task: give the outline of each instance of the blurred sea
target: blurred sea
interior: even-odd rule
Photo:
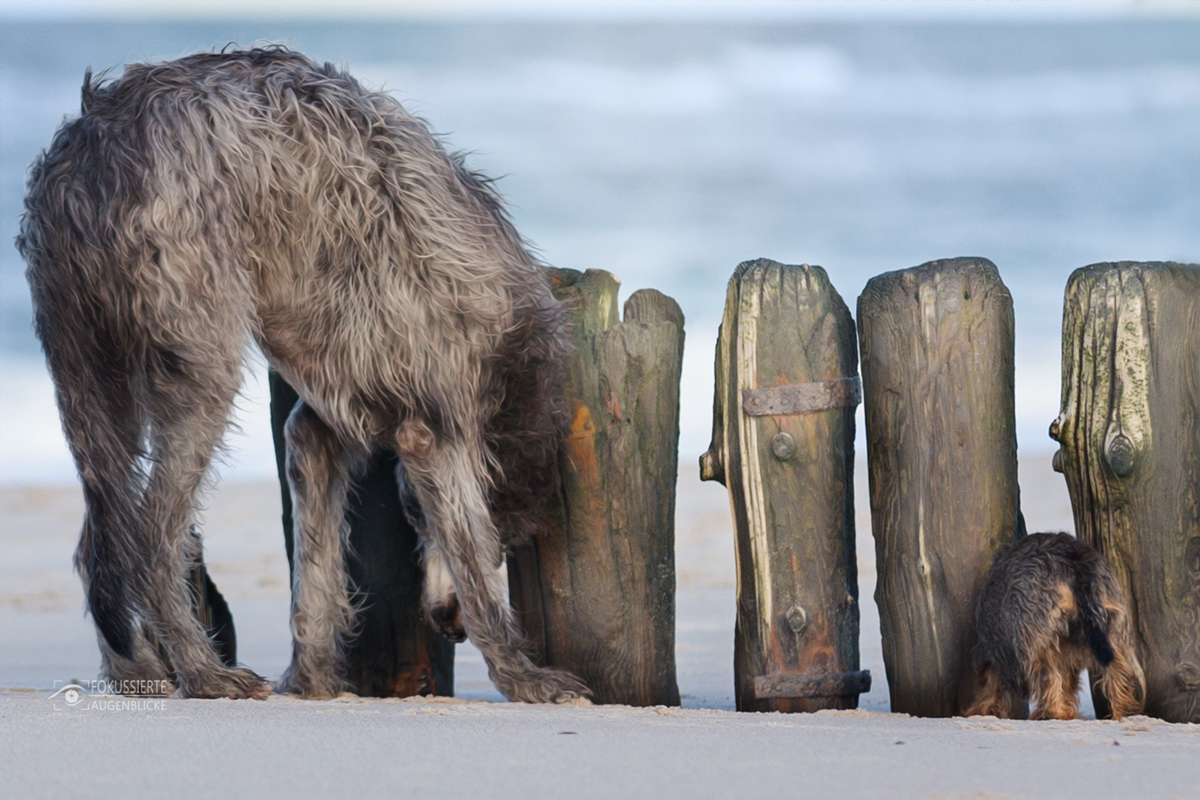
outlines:
[[[216,22],[41,21],[0,19],[0,484],[72,482],[74,471],[61,437],[51,389],[33,333],[23,264],[11,244],[20,216],[25,170],[64,117],[77,112],[83,71],[239,44],[281,40],[321,60],[340,62],[364,82],[393,92],[471,157],[472,165],[499,176],[519,228],[555,266],[610,269],[623,281],[625,293],[651,285],[677,298],[687,317],[681,456],[693,460],[707,445],[711,416],[713,346],[730,272],[740,261],[761,256],[824,266],[851,309],[870,276],[944,257],[979,254],[995,261],[1015,300],[1018,440],[1023,455],[1052,449],[1045,429],[1058,410],[1061,302],[1066,278],[1076,266],[1116,259],[1200,261],[1200,19],[1127,19],[1023,20],[830,20],[778,19],[435,22]],[[223,475],[252,480],[275,474],[264,402],[266,372],[261,361],[249,371],[240,414],[243,432],[231,436]]]

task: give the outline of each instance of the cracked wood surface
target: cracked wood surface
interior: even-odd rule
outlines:
[[[892,710],[923,716],[956,716],[972,700],[976,686],[971,651],[975,644],[975,599],[997,549],[1012,539],[1019,525],[1014,399],[1014,329],[1011,297],[993,264],[985,259],[962,258],[939,261],[877,276],[868,283],[858,303],[873,535],[876,543],[878,580],[876,592]]]
[[[1167,720],[1200,722],[1200,266],[1179,264],[1122,262],[1098,264],[1075,270],[1066,287],[1063,324],[1062,412],[1051,427],[1051,436],[1061,443],[1054,467],[1065,475],[1072,501],[1077,535],[1108,557],[1128,597],[1147,680],[1147,713]],[[1098,715],[1108,713],[1103,698],[1093,693]]]
[[[845,405],[813,413],[750,415],[743,406],[743,392],[853,378],[858,369],[854,325],[850,312],[820,266],[791,266],[760,259],[739,265],[730,282],[716,356],[713,439],[709,450],[701,459],[701,478],[723,482],[728,489],[735,530],[738,588],[734,665],[737,709],[749,711],[804,711],[857,707],[860,684],[843,684],[837,695],[781,695],[782,688],[859,670],[859,618],[853,504],[854,407]],[[755,682],[780,690],[758,694]]]

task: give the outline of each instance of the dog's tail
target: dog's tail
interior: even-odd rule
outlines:
[[[1109,620],[1105,602],[1113,579],[1109,570],[1105,570],[1106,564],[1098,558],[1084,558],[1079,561],[1074,590],[1080,614],[1080,625],[1086,641],[1100,666],[1107,667],[1114,659],[1115,655],[1108,636]]]
[[[1076,580],[1075,592],[1080,611],[1081,629],[1097,663],[1099,675],[1092,679],[1109,705],[1109,712],[1114,720],[1141,712],[1144,707],[1146,689],[1144,672],[1137,655],[1136,638],[1120,585],[1110,565],[1099,553],[1092,552],[1079,559]]]

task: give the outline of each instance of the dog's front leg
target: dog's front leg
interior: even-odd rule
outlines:
[[[349,532],[345,517],[345,506],[353,458],[328,426],[303,402],[297,403],[286,424],[287,473],[293,504],[294,532],[291,621],[293,638],[293,658],[277,689],[311,698],[331,698],[349,688],[344,676],[343,648],[353,623],[354,608],[350,600],[345,559],[345,547]]]
[[[467,639],[461,610],[454,588],[453,579],[444,557],[436,545],[426,537],[422,537],[422,564],[424,579],[422,597],[422,605],[429,624],[442,635],[451,641],[461,642]]]
[[[422,572],[422,605],[428,625],[452,642],[462,642],[467,638],[462,618],[461,608],[454,590],[453,579],[443,555],[429,535],[425,516],[404,467],[403,461],[398,460],[395,473],[402,503],[411,526],[418,532]]]
[[[479,648],[487,662],[491,679],[508,699],[527,702],[585,702],[589,691],[577,677],[562,669],[537,667],[524,650],[512,611],[506,602],[504,582],[500,571],[502,551],[483,488],[486,476],[481,448],[454,436],[438,436],[423,422],[411,420],[403,424],[397,434],[397,450],[405,466],[406,475],[425,516],[425,534],[442,559],[452,579],[468,637]]]

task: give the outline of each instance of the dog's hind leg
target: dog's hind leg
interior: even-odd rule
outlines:
[[[1062,701],[1060,705],[1058,719],[1079,719],[1079,694],[1081,683],[1081,672],[1084,667],[1084,653],[1082,648],[1070,643],[1062,645],[1060,660],[1058,662],[1059,682],[1062,688]]]
[[[1070,660],[1059,653],[1047,653],[1037,660],[1029,676],[1032,698],[1037,705],[1030,718],[1034,720],[1045,720],[1050,719],[1065,720],[1078,718],[1078,669],[1071,678],[1067,676],[1064,661]]]
[[[101,660],[101,674],[117,693],[136,695],[169,695],[174,691],[175,685],[169,658],[165,649],[144,623],[139,623],[136,630],[131,658],[124,657],[115,652],[103,636],[99,637]]]
[[[294,558],[292,597],[293,658],[278,687],[279,691],[294,693],[311,698],[330,698],[350,688],[344,677],[343,652],[345,641],[352,631],[355,611],[350,599],[345,557],[349,528],[344,514],[352,470],[364,466],[340,443],[332,430],[303,401],[297,403],[286,423],[287,473],[292,496],[294,525]]]
[[[215,347],[198,354],[182,347],[177,351],[159,347],[147,358],[147,405],[151,420],[152,466],[142,505],[142,548],[134,568],[140,571],[141,613],[168,653],[182,697],[265,697],[271,689],[264,679],[248,669],[224,667],[197,615],[191,572],[201,561],[201,541],[191,533],[197,496],[228,423],[228,416],[241,379],[236,339],[223,350]]]
[[[83,583],[88,608],[97,627],[102,679],[123,687],[152,687],[155,692],[173,691],[172,671],[138,613],[136,590],[141,539],[140,503],[144,486],[143,443],[148,419],[137,388],[137,369],[108,319],[79,308],[56,309],[54,304],[78,299],[63,292],[39,298],[37,324],[55,386],[66,438],[79,472],[86,510],[74,563]],[[76,326],[61,323],[63,317],[76,319]]]
[[[972,705],[963,712],[963,716],[993,716],[1001,718],[1008,717],[1009,702],[995,667],[989,662],[983,662],[978,671],[980,688]]]
[[[513,614],[505,599],[505,586],[501,574],[502,550],[485,496],[482,445],[474,447],[456,436],[437,436],[425,423],[411,420],[402,424],[397,434],[396,448],[426,519],[426,534],[443,558],[453,581],[468,636],[484,655],[491,679],[505,696],[515,701],[568,703],[587,700],[587,689],[577,677],[561,669],[536,667],[523,648]]]
[[[1095,655],[1090,653],[1089,666],[1099,676],[1093,678],[1103,696],[1109,703],[1112,719],[1118,720],[1124,717],[1141,713],[1144,709],[1146,692],[1144,673],[1136,653],[1136,641],[1128,615],[1124,608],[1107,601],[1103,606],[1109,621],[1108,639],[1111,643],[1112,659],[1108,664],[1100,664]]]

